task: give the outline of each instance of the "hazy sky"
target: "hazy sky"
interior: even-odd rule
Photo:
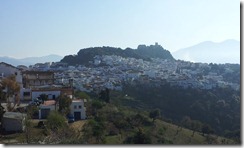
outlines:
[[[0,0],[0,56],[9,56],[19,58],[34,56],[41,56],[51,54],[65,55],[72,54],[76,54],[80,49],[89,47],[104,46],[120,47],[123,49],[127,47],[135,48],[140,44],[152,45],[156,42],[160,44],[166,49],[172,52],[207,40],[219,42],[229,39],[235,39],[240,41],[240,0],[21,0]]]

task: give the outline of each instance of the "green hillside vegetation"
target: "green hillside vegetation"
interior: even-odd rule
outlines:
[[[39,121],[30,119],[33,112],[32,109],[28,110],[28,119],[26,123],[26,130],[22,133],[7,134],[2,136],[0,142],[7,144],[162,144],[166,145],[173,144],[185,144],[187,145],[196,144],[200,145],[205,144],[240,144],[239,141],[215,135],[210,127],[200,123],[196,120],[190,119],[189,117],[185,117],[180,124],[175,124],[172,119],[165,118],[163,112],[159,109],[138,108],[130,107],[127,103],[135,101],[133,97],[125,96],[120,92],[105,90],[97,94],[90,94],[86,106],[88,119],[74,122],[75,123],[68,123],[64,116],[57,111],[53,111],[44,122],[44,126],[40,126]],[[76,95],[88,96],[83,92],[76,93]],[[129,100],[129,102],[123,102],[123,100]],[[130,105],[135,106],[136,103]]]
[[[83,139],[85,143],[94,144],[234,144],[236,143],[232,140],[212,134],[204,134],[201,132],[195,131],[163,121],[160,115],[156,116],[150,118],[151,113],[155,112],[155,110],[141,111],[140,110],[122,106],[117,106],[112,103],[106,103],[100,100],[96,99],[89,103],[92,108],[89,113],[89,118],[83,129]],[[111,101],[113,102],[113,98]]]
[[[160,109],[162,115],[164,119],[171,120],[174,124],[179,125],[183,125],[182,121],[186,118],[188,118],[189,124],[185,124],[182,126],[193,129],[195,127],[190,124],[194,124],[200,122],[201,125],[209,126],[213,133],[226,137],[234,139],[238,142],[240,142],[240,119],[241,115],[240,104],[240,91],[235,91],[228,88],[218,88],[210,90],[190,89],[192,88],[185,89],[177,87],[171,87],[167,84],[156,87],[148,85],[138,84],[125,84],[124,87],[123,93],[113,92],[116,99],[115,102],[122,105],[131,107],[136,108],[140,110],[144,109],[152,109],[156,108]]]
[[[68,55],[64,57],[61,61],[62,62],[68,63],[68,65],[81,65],[79,64],[88,65],[89,63],[89,61],[93,61],[95,56],[98,55],[98,56],[107,55],[115,55],[120,56],[126,58],[133,58],[146,60],[150,60],[150,58],[158,58],[165,59],[174,60],[174,59],[170,52],[159,45],[152,45],[148,46],[144,45],[139,45],[137,49],[133,49],[129,48],[124,49],[112,47],[108,47],[102,46],[104,47],[94,47],[82,49],[76,54],[78,55]]]

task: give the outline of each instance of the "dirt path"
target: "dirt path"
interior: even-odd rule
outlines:
[[[80,132],[81,132],[83,126],[86,122],[88,120],[82,120],[78,121],[73,122],[75,123],[70,123],[70,127],[74,129],[75,131]]]

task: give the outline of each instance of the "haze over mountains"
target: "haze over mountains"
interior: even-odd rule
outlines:
[[[23,65],[30,66],[28,65],[33,65],[37,63],[54,62],[62,61],[72,65],[77,64],[84,64],[88,62],[93,59],[95,55],[116,55],[124,57],[131,57],[139,59],[143,59],[146,60],[152,58],[157,58],[182,60],[186,61],[206,63],[215,63],[219,64],[230,63],[240,64],[240,42],[235,40],[227,40],[218,43],[209,41],[202,42],[196,45],[178,50],[172,53],[167,50],[165,50],[162,46],[158,45],[152,45],[148,46],[144,45],[139,45],[137,49],[133,49],[129,48],[124,49],[111,47],[94,47],[82,49],[75,55],[68,55],[63,57],[58,55],[53,54],[41,57],[30,57],[19,59],[12,58],[6,56],[0,57],[0,62],[5,62],[10,64],[14,66]]]
[[[37,63],[53,62],[57,62],[61,60],[63,57],[58,55],[52,54],[50,55],[39,57],[30,57],[19,59],[17,59],[5,56],[4,57],[0,57],[0,62],[4,62],[10,64],[14,66],[23,65],[27,66],[36,64]]]
[[[208,41],[202,42],[196,45],[186,48],[181,49],[172,53],[173,57],[177,60],[177,59],[194,62],[209,63],[215,63],[219,64],[230,63],[234,63],[239,64],[240,62],[240,42],[235,40],[225,40],[225,41],[217,43],[216,42]]]

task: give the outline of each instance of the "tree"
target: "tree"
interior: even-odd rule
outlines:
[[[102,108],[103,106],[102,102],[98,100],[93,100],[91,104],[91,111],[92,113],[90,114],[95,115],[97,114],[97,110]]]
[[[64,95],[60,95],[58,98],[59,108],[59,113],[60,111],[63,115],[67,115],[70,111],[70,106],[72,102],[72,101],[69,97]]]
[[[83,99],[88,99],[89,101],[90,97],[90,96],[84,92],[80,91],[76,91],[75,94],[76,97]]]
[[[108,103],[110,103],[110,91],[107,87],[105,90],[106,94],[106,100],[104,100]]]
[[[99,94],[99,99],[100,99],[106,102],[106,103],[110,103],[110,91],[107,87],[105,90],[101,90],[101,92]]]
[[[35,111],[33,111],[37,109],[37,107],[35,106],[28,106],[27,111],[27,116],[24,123],[25,125],[25,132],[26,142],[29,143],[31,142],[31,132],[32,134],[31,129],[32,124],[30,120],[32,117]]]
[[[214,133],[214,132],[210,125],[206,124],[205,123],[202,127],[202,131],[203,135],[206,134],[210,134]]]
[[[152,123],[148,120],[150,119],[148,118],[143,115],[139,113],[135,114],[137,115],[133,115],[126,118],[127,121],[131,127],[136,128],[139,130],[141,129],[139,128],[143,125],[149,125]]]
[[[129,129],[129,123],[122,117],[124,116],[120,116],[119,113],[118,114],[115,118],[116,118],[113,123],[114,123],[114,125],[118,128],[120,136],[121,139],[122,137],[122,131],[127,129],[128,127]]]
[[[190,117],[188,116],[184,116],[181,121],[182,126],[186,127],[187,128],[191,128],[191,125],[192,121]]]
[[[149,113],[149,117],[153,119],[153,124],[157,118],[160,117],[160,110],[158,109],[156,109],[154,110]]]
[[[194,137],[195,131],[200,131],[202,127],[202,123],[200,121],[196,120],[192,120],[191,124],[191,128],[193,131],[192,137],[193,135]]]
[[[87,124],[86,123],[83,129],[83,133],[84,131],[83,137],[85,140],[85,141],[89,143],[93,143],[93,140],[95,137],[96,143],[99,143],[103,141],[104,140],[105,126],[103,121],[102,120],[92,119],[90,120],[89,120]]]
[[[131,144],[151,144],[152,142],[152,141],[149,135],[144,133],[141,128],[140,130],[136,132],[134,136],[130,137],[127,138],[124,142],[124,143]]]
[[[2,120],[3,116],[5,112],[4,108],[1,104],[0,102],[0,122],[2,123]],[[0,125],[0,132],[2,128],[2,124],[1,124]]]
[[[47,100],[48,100],[48,95],[44,94],[42,94],[41,93],[40,98],[43,102]]]
[[[11,75],[7,77],[2,80],[1,84],[6,94],[5,96],[7,100],[8,104],[8,110],[12,111],[17,103],[18,105],[20,100],[19,95],[20,87],[17,81],[16,82],[16,78],[15,75]],[[14,105],[13,107],[11,106],[10,97],[14,98]]]
[[[5,110],[1,103],[1,101],[2,101],[4,97],[3,98],[2,84],[0,83],[1,88],[0,89],[0,122],[2,123],[2,119],[5,112]],[[2,125],[1,123],[0,125],[0,130],[1,132],[2,126],[1,125]]]

